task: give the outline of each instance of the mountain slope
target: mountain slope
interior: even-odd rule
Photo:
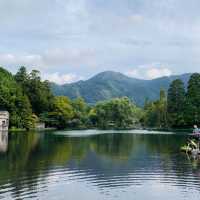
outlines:
[[[174,79],[180,78],[186,85],[188,81],[191,74],[185,74],[178,76],[163,77],[161,78],[150,80],[142,80],[129,77],[117,72],[107,71],[98,74],[90,79],[70,84],[58,85],[53,83],[51,87],[54,94],[57,95],[62,95],[67,96],[73,99],[81,96],[85,99],[87,103],[93,104],[98,101],[110,99],[110,98],[126,96],[133,100],[139,105],[143,105],[147,97],[150,100],[154,100],[159,97],[159,92],[161,88],[167,91],[170,84]]]

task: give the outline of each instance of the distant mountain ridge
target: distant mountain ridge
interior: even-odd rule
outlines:
[[[174,75],[167,77],[163,77],[151,80],[143,80],[129,77],[121,73],[112,71],[106,71],[98,74],[89,79],[84,81],[80,81],[70,84],[58,85],[54,83],[51,84],[51,88],[55,96],[56,95],[63,95],[73,99],[79,97],[83,97],[88,104],[94,104],[99,101],[106,100],[117,97],[127,96],[132,100],[136,102],[136,104],[141,106],[145,103],[145,99],[154,100],[159,97],[159,93],[161,88],[167,91],[171,82],[178,78],[182,80],[186,87],[191,74]]]

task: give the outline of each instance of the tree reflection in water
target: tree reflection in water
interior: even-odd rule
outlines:
[[[0,134],[0,194],[4,195],[6,184],[9,185],[13,197],[20,198],[25,194],[31,197],[37,196],[38,188],[45,191],[52,182],[53,178],[59,176],[58,182],[63,180],[68,181],[73,180],[75,181],[80,180],[89,182],[90,184],[102,189],[120,187],[127,187],[131,185],[142,185],[147,181],[157,181],[179,185],[187,186],[187,184],[196,188],[200,188],[199,181],[200,168],[197,160],[195,165],[183,154],[179,153],[179,148],[185,141],[186,136],[176,134],[170,135],[156,134],[148,135],[123,133],[96,135],[85,137],[67,137],[63,135],[57,135],[52,132],[41,133],[31,132],[26,133],[10,133],[8,143],[8,134]]]

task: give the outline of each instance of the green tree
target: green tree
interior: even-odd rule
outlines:
[[[126,97],[122,97],[124,98],[116,98],[109,101],[102,102],[98,103],[95,107],[95,112],[92,112],[96,114],[97,125],[101,128],[113,127],[114,128],[127,128],[134,127],[135,124],[139,122],[138,113],[141,111]]]
[[[90,110],[88,105],[86,103],[83,98],[80,97],[72,101],[72,103],[71,103],[73,108],[74,116],[72,121],[71,122],[71,126],[73,127],[86,128],[89,124],[89,118],[88,113],[89,115],[89,110]]]
[[[159,107],[158,114],[158,119],[160,127],[166,127],[168,126],[167,121],[167,99],[165,91],[162,89],[161,88],[160,95],[160,99],[158,103],[158,109]]]
[[[170,85],[168,92],[167,105],[168,121],[170,126],[175,127],[180,127],[185,125],[184,115],[185,103],[185,90],[184,83],[179,79],[175,79]]]
[[[164,128],[168,126],[167,121],[167,100],[166,95],[164,90],[161,90],[160,92],[160,96],[159,100],[152,102],[146,103],[145,108],[145,113],[143,117],[143,122],[145,126],[154,127]]]
[[[53,104],[53,111],[49,113],[49,118],[51,118],[54,123],[53,125],[60,129],[67,128],[68,124],[69,126],[70,119],[71,121],[74,115],[73,108],[70,101],[67,97],[61,96],[56,96],[58,97],[54,97]]]
[[[27,91],[28,83],[29,76],[25,67],[23,66],[21,67],[20,67],[18,71],[14,77],[15,77],[15,80],[18,81],[16,82],[20,84],[22,88],[24,93],[28,92]]]
[[[32,106],[33,112],[37,114],[38,115],[44,112],[47,112],[51,110],[53,102],[52,103],[53,97],[53,95],[51,91],[49,82],[47,81],[42,81],[40,76],[40,72],[37,70],[32,70],[30,74],[27,74],[27,71],[25,67],[21,67],[18,71],[15,76],[15,80],[20,84],[23,89],[24,92],[28,97]]]
[[[50,89],[49,85],[47,81],[43,82],[41,80],[40,76],[40,72],[36,70],[33,70],[30,74],[27,91],[33,110],[34,113],[38,114],[49,111],[52,105],[52,102],[53,96]]]
[[[97,119],[98,121],[97,116],[96,109],[95,108],[91,108],[89,111],[88,116],[90,124],[90,126],[95,127],[97,126]]]
[[[13,126],[19,128],[24,128],[29,129],[32,127],[32,123],[30,120],[31,115],[32,117],[32,112],[31,105],[27,96],[22,92],[22,88],[16,82],[14,78],[11,73],[2,68],[0,68],[0,109],[3,109],[9,111],[10,115],[10,126]]]
[[[200,122],[200,74],[196,73],[194,73],[190,78],[189,82],[188,83],[188,88],[186,96],[185,113],[185,117],[187,125],[190,126],[194,124],[199,124]]]

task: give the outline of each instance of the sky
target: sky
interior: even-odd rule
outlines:
[[[20,66],[26,66],[29,71],[36,69],[40,70],[43,78],[60,84],[73,82],[81,79],[85,80],[100,72],[109,70],[121,72],[129,76],[144,79],[151,79],[163,76],[168,76],[172,74],[181,74],[191,72],[200,72],[200,17],[199,12],[200,4],[200,0],[88,0],[0,0],[0,65],[15,73]]]

